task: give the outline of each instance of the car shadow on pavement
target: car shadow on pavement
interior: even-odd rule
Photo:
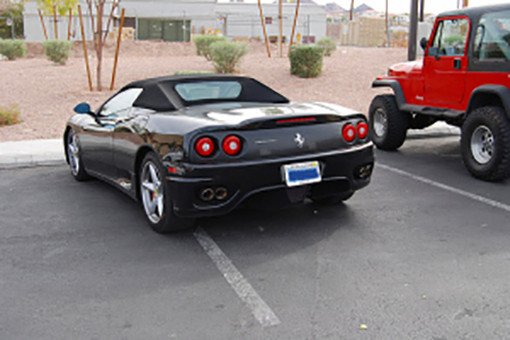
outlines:
[[[225,216],[197,220],[197,225],[207,231],[220,247],[235,248],[247,255],[265,254],[268,261],[291,253],[298,252],[304,248],[312,246],[324,240],[329,239],[332,234],[346,230],[361,228],[363,227],[357,222],[355,209],[351,208],[349,204],[339,204],[332,206],[320,206],[309,203],[300,204],[281,210],[260,210],[245,208],[238,209]]]

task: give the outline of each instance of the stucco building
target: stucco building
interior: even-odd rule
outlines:
[[[135,32],[135,39],[147,40],[184,41],[189,41],[192,35],[206,32],[215,31],[229,37],[263,38],[258,6],[255,2],[250,3],[234,2],[218,2],[214,0],[122,0],[120,7],[125,8],[126,12],[125,27],[132,27]],[[311,1],[307,1],[301,4],[297,25],[297,33],[307,41],[323,38],[326,34],[326,12],[323,7],[316,4]],[[25,4],[24,21],[24,28],[26,41],[43,41],[44,37],[35,1],[30,1]],[[264,20],[269,36],[278,36],[278,5],[274,3],[263,3]],[[284,34],[288,39],[291,30],[296,3],[283,3],[283,18]],[[57,24],[60,38],[67,36],[68,22],[68,17],[60,17]],[[82,3],[87,40],[91,40],[91,27],[89,14],[86,5]],[[54,22],[53,17],[47,16],[43,18],[50,37],[54,36]],[[75,17],[72,24],[73,38],[80,40],[78,21]]]

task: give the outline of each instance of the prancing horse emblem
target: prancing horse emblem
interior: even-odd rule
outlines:
[[[294,140],[299,148],[301,148],[303,147],[305,142],[305,138],[299,133],[296,133]]]

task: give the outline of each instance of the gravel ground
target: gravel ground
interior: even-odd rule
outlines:
[[[15,126],[0,127],[0,141],[48,138],[59,137],[75,104],[84,100],[96,107],[113,93],[109,91],[97,92],[88,92],[84,64],[80,56],[79,46],[75,46],[73,57],[68,62],[66,66],[56,66],[42,57],[40,53],[31,53],[29,58],[13,61],[0,61],[0,105],[18,104],[22,113],[22,123]],[[376,91],[370,89],[371,82],[378,75],[385,72],[388,66],[394,63],[405,60],[405,49],[395,49],[342,47],[330,58],[325,58],[324,72],[321,77],[314,79],[301,79],[290,75],[288,58],[266,58],[262,44],[251,44],[251,51],[244,59],[240,69],[241,74],[255,77],[295,101],[319,100],[336,103],[366,112],[370,102]],[[193,46],[189,44],[143,42],[129,42],[124,45],[119,63],[117,84],[121,85],[134,80],[174,73],[181,70],[213,70],[212,65],[203,58],[195,55]],[[103,86],[109,86],[112,62],[112,49],[109,48],[104,63]]]

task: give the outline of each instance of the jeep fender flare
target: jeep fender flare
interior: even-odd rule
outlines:
[[[504,86],[500,85],[492,85],[488,84],[477,87],[473,92],[470,99],[466,112],[467,115],[475,109],[484,106],[492,106],[499,105],[499,103],[494,103],[495,98],[499,99],[503,109],[504,109],[508,118],[510,119],[510,89]]]
[[[406,103],[404,93],[400,84],[397,80],[391,79],[377,79],[379,80],[375,80],[372,84],[372,88],[386,87],[390,87],[393,91],[396,99],[397,104],[399,109],[402,110],[402,108]]]

